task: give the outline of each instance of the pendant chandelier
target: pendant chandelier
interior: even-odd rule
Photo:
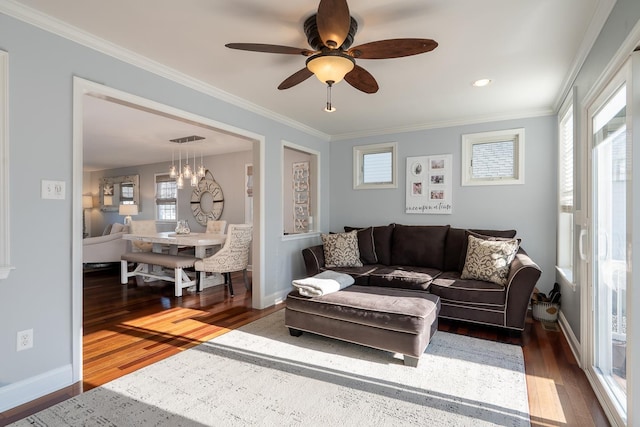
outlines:
[[[179,144],[179,163],[177,169],[175,163],[175,149],[172,153],[172,163],[169,169],[169,176],[176,180],[176,184],[178,189],[184,188],[185,181],[190,183],[191,187],[196,187],[200,179],[204,177],[206,173],[206,169],[203,163],[203,157],[202,146],[200,150],[200,165],[196,167],[196,149],[194,145],[191,151],[193,154],[193,166],[190,165],[190,152],[189,147],[185,144],[197,141],[204,140],[204,137],[194,135],[192,136],[185,137],[169,140],[174,143]],[[183,168],[182,164],[182,151],[183,145],[185,148],[185,164]]]

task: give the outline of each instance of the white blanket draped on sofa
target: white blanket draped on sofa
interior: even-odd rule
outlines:
[[[328,270],[320,273],[314,276],[292,281],[293,286],[297,288],[300,294],[305,296],[312,297],[320,296],[346,288],[354,283],[353,277],[347,274],[340,273]]]

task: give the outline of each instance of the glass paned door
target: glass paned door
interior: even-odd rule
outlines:
[[[626,115],[627,85],[623,85],[598,109],[592,120],[593,137],[592,156],[592,217],[593,235],[592,258],[593,298],[594,368],[603,382],[610,396],[626,411],[626,295],[628,271],[627,264],[628,231],[627,226],[628,205],[631,201],[627,197],[630,180],[628,169],[631,159],[630,145],[627,138]]]

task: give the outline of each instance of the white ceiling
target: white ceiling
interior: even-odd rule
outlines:
[[[342,82],[333,88],[334,113],[324,113],[326,87],[313,77],[290,89],[280,91],[276,88],[285,78],[304,67],[305,57],[232,50],[223,45],[232,42],[253,42],[308,48],[302,25],[304,20],[317,11],[318,0],[277,1],[257,0],[209,1],[133,0],[0,0],[0,6],[20,9],[21,16],[33,15],[31,8],[63,22],[53,22],[61,33],[80,35],[86,33],[132,52],[197,80],[225,99],[337,140],[350,137],[553,113],[601,28],[615,0],[387,0],[349,0],[350,12],[360,25],[353,45],[389,38],[432,38],[440,44],[434,51],[406,58],[356,61],[376,78],[381,89],[375,94],[365,94]],[[471,83],[478,78],[490,78],[494,83],[484,88],[473,88]]]
[[[212,127],[179,117],[171,116],[124,102],[83,95],[83,171],[92,171],[163,162],[174,159],[177,165],[181,158],[183,163],[188,150],[191,165],[195,153],[198,161],[203,156],[250,150],[252,149],[252,141]],[[179,144],[174,143],[169,140],[194,136],[203,136],[203,140]]]

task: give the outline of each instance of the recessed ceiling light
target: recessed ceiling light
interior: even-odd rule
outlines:
[[[476,87],[483,87],[488,85],[493,82],[492,81],[491,79],[483,78],[485,79],[480,79],[473,82],[472,85]]]

